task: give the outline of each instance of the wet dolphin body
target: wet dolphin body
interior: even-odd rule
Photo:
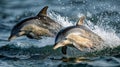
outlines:
[[[43,36],[51,36],[49,37],[54,36],[55,36],[55,34],[59,31],[62,26],[47,16],[47,12],[48,6],[46,6],[36,15],[38,16],[28,18],[15,25],[12,30],[11,33],[10,37],[8,39],[9,41],[16,38],[16,37],[25,36],[25,34],[28,38],[35,39],[40,39],[42,35]]]
[[[78,22],[77,22],[76,26],[71,26],[64,29],[63,29],[59,32],[58,33],[55,40],[55,44],[53,48],[54,49],[58,49],[56,48],[62,47],[62,53],[65,54],[66,54],[67,46],[73,46],[80,50],[83,50],[85,48],[93,48],[91,47],[96,46],[102,44],[104,42],[102,38],[87,28],[88,27],[83,26],[83,20],[85,19],[84,15],[83,18],[82,16]]]

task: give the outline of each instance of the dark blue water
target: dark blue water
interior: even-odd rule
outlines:
[[[1,0],[0,3],[0,67],[81,67],[111,67],[113,66],[120,67],[120,38],[120,0]],[[45,5],[49,6],[48,12],[48,16],[55,20],[56,22],[60,23],[65,27],[69,26],[70,25],[74,25],[77,20],[78,22],[79,17],[83,15],[87,16],[86,17],[85,25],[89,27],[89,28],[100,36],[105,40],[106,44],[102,45],[105,47],[99,47],[100,50],[98,50],[91,52],[81,52],[77,50],[74,48],[69,48],[67,52],[68,52],[68,58],[63,58],[60,49],[56,50],[51,49],[54,42],[54,38],[44,38],[41,40],[37,40],[29,39],[25,37],[20,37],[10,42],[6,41],[8,39],[11,30],[15,24],[28,17],[35,16]]]

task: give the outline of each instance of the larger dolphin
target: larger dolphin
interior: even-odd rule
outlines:
[[[53,20],[47,16],[47,12],[48,6],[46,6],[34,17],[32,17],[25,19],[19,23],[14,26],[11,32],[11,34],[9,38],[8,39],[9,41],[15,39],[17,37],[23,36],[27,36],[28,38],[35,39],[40,39],[42,35],[43,36],[51,36],[49,37],[54,36],[55,36],[56,33],[60,30],[62,26],[58,23]]]
[[[62,53],[65,54],[66,54],[67,46],[73,46],[80,50],[83,50],[85,48],[91,48],[95,46],[97,46],[103,44],[104,40],[98,35],[93,32],[83,25],[83,21],[85,18],[85,16],[81,17],[80,19],[75,26],[70,26],[61,30],[57,35],[55,40],[55,44],[53,48],[54,49],[58,49],[56,48],[62,47]]]

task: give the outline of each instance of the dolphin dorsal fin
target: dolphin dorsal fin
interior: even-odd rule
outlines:
[[[48,6],[46,6],[42,9],[41,10],[37,15],[38,16],[44,15],[47,16],[47,12]]]
[[[76,26],[83,25],[83,24],[85,17],[86,16],[84,16],[80,17],[80,18],[76,24]]]

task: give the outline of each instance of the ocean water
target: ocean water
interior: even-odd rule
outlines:
[[[120,67],[120,0],[1,0],[0,3],[0,67]],[[63,57],[60,48],[56,50],[51,49],[53,48],[54,38],[47,37],[40,40],[29,39],[26,37],[20,37],[10,42],[6,41],[8,38],[10,34],[11,30],[15,24],[28,17],[34,16],[45,6],[49,6],[48,11],[48,16],[50,17],[57,22],[61,24],[65,27],[70,26],[75,24],[81,16],[85,15],[86,19],[84,24],[90,29],[103,38],[105,42],[105,44],[101,46],[99,46],[98,50],[91,52],[81,52],[74,48],[70,48],[66,51],[68,52],[67,58]]]

